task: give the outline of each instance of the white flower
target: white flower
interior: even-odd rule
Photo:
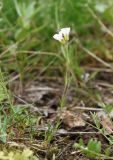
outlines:
[[[54,39],[59,41],[60,42],[64,44],[69,41],[70,27],[66,28],[64,28],[60,29],[59,33],[54,35],[53,37]]]

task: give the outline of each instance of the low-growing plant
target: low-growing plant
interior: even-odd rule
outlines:
[[[93,120],[95,124],[95,127],[93,124],[92,126],[98,130],[100,134],[102,134],[108,141],[110,145],[113,145],[113,138],[112,134],[107,133],[105,128],[102,126],[101,125],[100,121],[96,113],[91,113]],[[109,121],[107,125],[109,128]],[[111,123],[112,123],[112,122],[111,121]],[[105,127],[106,127],[106,126],[105,125]]]
[[[0,151],[0,159],[3,160],[40,160],[35,156],[33,155],[33,151],[31,151],[31,150],[27,148],[22,151],[17,150],[13,151],[9,151],[7,150]]]
[[[79,141],[79,143],[75,143],[74,146],[74,148],[78,149],[84,154],[88,157],[91,158],[102,159],[100,158],[105,159],[110,159],[108,160],[113,159],[113,157],[110,157],[110,149],[108,148],[104,150],[104,153],[102,153],[102,146],[101,142],[95,139],[91,139],[89,140],[87,145],[86,146],[81,138]]]

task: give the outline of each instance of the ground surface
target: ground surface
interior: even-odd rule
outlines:
[[[83,156],[80,151],[75,150],[73,146],[76,141],[77,143],[79,139],[82,138],[86,144],[92,138],[100,140],[106,147],[108,143],[104,137],[91,125],[95,125],[91,115],[92,112],[97,114],[103,110],[100,102],[112,105],[113,101],[112,96],[113,96],[112,83],[113,82],[112,75],[112,70],[101,70],[97,75],[95,79],[89,81],[84,85],[84,89],[80,87],[76,87],[75,84],[71,85],[66,94],[67,98],[66,106],[64,108],[60,109],[60,100],[62,95],[63,87],[63,79],[60,77],[56,77],[48,79],[46,77],[38,78],[37,76],[37,80],[28,82],[22,87],[22,93],[20,90],[20,85],[17,81],[13,81],[11,87],[15,96],[15,104],[20,104],[20,106],[29,104],[28,108],[31,117],[35,117],[36,122],[34,125],[24,129],[23,135],[15,131],[16,138],[14,138],[17,143],[23,144],[29,147],[35,151],[39,157],[43,159],[46,157],[46,159],[51,159],[55,156],[56,159],[67,160],[67,159],[71,160],[76,159],[74,160],[81,159],[88,159]],[[55,131],[51,140],[49,143],[49,136],[44,136],[45,132],[47,135],[54,128],[58,121],[59,119],[60,121],[59,127]],[[29,137],[29,132],[33,131],[32,132],[32,138]],[[99,102],[99,95],[102,98]],[[88,72],[93,72],[87,69]],[[85,89],[87,85],[87,90]]]

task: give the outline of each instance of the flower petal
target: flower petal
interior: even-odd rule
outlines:
[[[66,27],[68,28],[62,28],[59,33],[61,33],[65,35],[69,35],[70,31],[70,27]]]
[[[62,34],[55,34],[53,37],[55,40],[62,41],[63,37],[62,38]]]

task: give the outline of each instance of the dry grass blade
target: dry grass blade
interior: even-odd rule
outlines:
[[[104,24],[97,16],[91,8],[87,5],[87,8],[89,12],[90,12],[93,17],[94,18],[95,18],[101,27],[104,31],[105,32],[113,38],[113,34],[112,31],[107,28]]]
[[[79,40],[80,39],[75,39],[75,41],[81,49],[87,53],[89,55],[94,58],[94,59],[102,64],[107,67],[112,69],[113,71],[113,66],[103,60],[97,56],[92,52],[83,46]]]

